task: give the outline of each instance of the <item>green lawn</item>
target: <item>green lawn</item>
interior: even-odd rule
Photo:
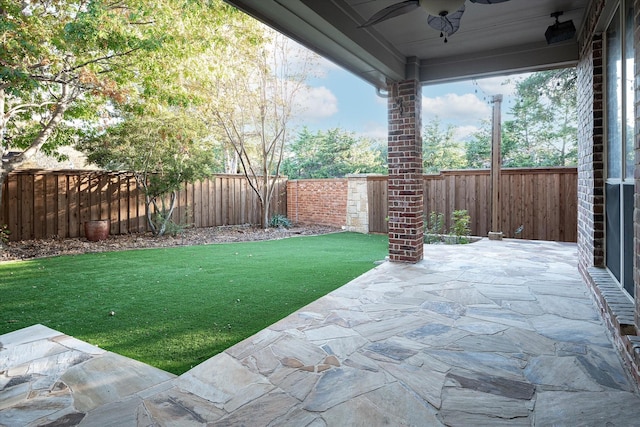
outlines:
[[[374,261],[383,259],[387,253],[387,236],[339,233],[310,237],[300,237],[270,241],[140,250],[65,256],[13,263],[0,264],[0,335],[39,323],[106,349],[144,362],[164,370],[179,374],[244,339],[374,267]]]

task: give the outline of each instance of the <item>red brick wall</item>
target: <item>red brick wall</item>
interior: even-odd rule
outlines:
[[[596,0],[590,4],[590,8],[586,13],[587,19],[581,42],[580,61],[578,65],[578,115],[579,119],[578,140],[578,237],[579,269],[591,291],[602,318],[612,335],[614,343],[633,376],[640,384],[640,337],[636,336],[640,311],[639,274],[640,252],[640,171],[638,166],[640,159],[640,141],[636,130],[635,210],[634,221],[635,256],[636,260],[634,269],[636,289],[634,319],[629,313],[633,311],[633,305],[622,295],[622,291],[604,268],[605,262],[604,250],[605,238],[604,214],[605,210],[604,190],[605,186],[605,146],[604,117],[605,99],[603,38],[595,29],[601,17],[606,1]],[[636,24],[634,42],[636,65],[636,81],[640,75],[640,0],[636,0],[634,6]],[[636,128],[640,122],[638,103],[638,90],[636,87]]]
[[[577,68],[578,76],[578,190],[578,245],[580,269],[584,272],[586,268],[593,266],[604,266],[604,143],[603,137],[604,121],[604,88],[603,41],[601,36],[594,33],[604,5],[604,0],[593,2],[586,21],[585,36],[581,43],[581,58]]]
[[[292,180],[287,182],[287,217],[295,224],[310,224],[342,227],[346,225],[347,207],[347,179],[312,179],[308,180]]]

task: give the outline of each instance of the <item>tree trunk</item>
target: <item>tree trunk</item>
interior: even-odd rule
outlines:
[[[56,105],[50,119],[35,138],[29,147],[19,154],[8,159],[3,158],[5,154],[4,146],[0,144],[0,209],[3,209],[2,198],[2,185],[6,179],[9,173],[24,163],[36,154],[48,140],[59,124],[62,120],[71,100],[67,98],[67,87],[63,86],[61,101]],[[4,115],[4,92],[2,92],[0,99],[2,103],[0,111],[2,118],[0,134],[4,134],[6,126]]]
[[[1,168],[0,171],[0,212],[4,211],[3,210],[3,202],[4,184],[8,177],[8,172],[3,169],[5,168]],[[0,228],[3,224],[0,223]]]
[[[262,176],[262,227],[266,230],[269,226],[269,209],[270,205],[269,190],[269,177],[267,173]]]

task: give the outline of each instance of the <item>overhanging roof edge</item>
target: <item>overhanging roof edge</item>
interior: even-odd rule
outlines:
[[[478,78],[532,71],[539,71],[548,69],[575,66],[579,58],[578,44],[575,40],[570,42],[549,46],[545,44],[535,44],[513,47],[507,50],[503,49],[494,51],[483,52],[473,56],[440,58],[436,60],[427,61],[423,60],[420,65],[420,81],[424,84],[430,84],[466,80],[473,78]]]
[[[290,2],[286,0],[267,1],[263,0],[223,0],[268,25],[322,56],[343,67],[376,87],[385,88],[388,80],[402,80],[404,76],[406,59],[398,55],[389,54],[382,59],[370,50],[378,46],[379,50],[388,51],[388,47],[381,45],[375,37],[369,33],[363,34],[370,46],[375,46],[367,49],[341,32],[335,31],[331,34],[332,25],[305,5],[299,2]]]

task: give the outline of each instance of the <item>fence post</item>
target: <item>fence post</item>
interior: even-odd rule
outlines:
[[[488,234],[489,240],[502,240],[503,234],[501,230],[500,213],[501,209],[499,188],[500,190],[501,148],[501,111],[502,95],[495,95],[492,100],[493,105],[492,126],[491,169],[491,225],[491,229]]]

